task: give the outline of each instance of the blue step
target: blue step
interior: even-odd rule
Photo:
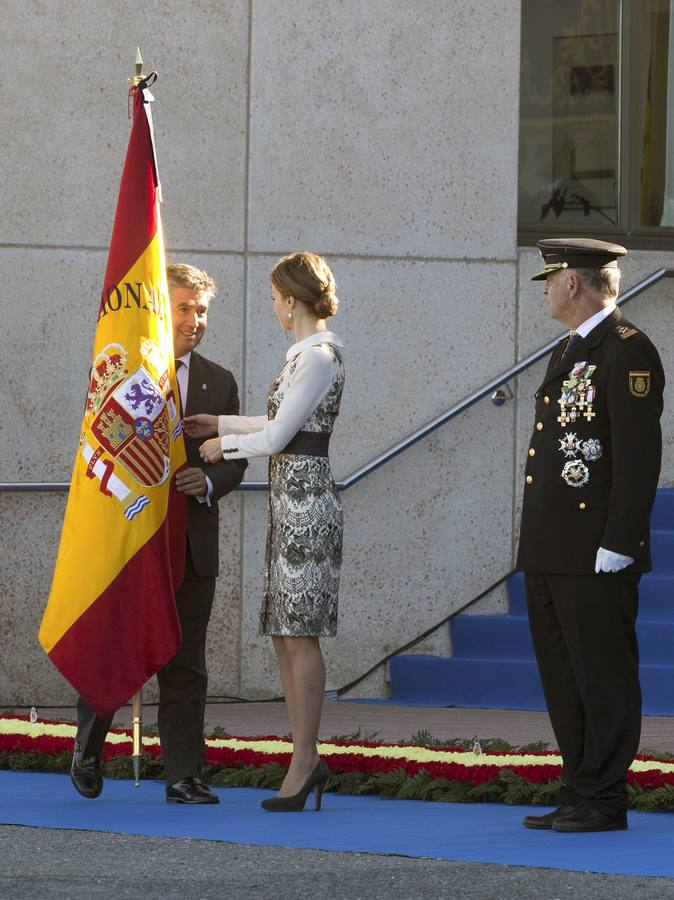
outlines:
[[[459,616],[453,621],[451,630],[454,660],[467,660],[479,658],[485,660],[535,660],[534,652],[527,618],[507,616]],[[641,658],[657,665],[674,663],[674,603],[672,603],[672,615],[669,621],[649,620],[640,612],[637,629]]]
[[[666,574],[670,574],[674,575],[674,531],[664,530],[659,529],[651,531],[651,551],[653,570],[662,575]]]
[[[457,659],[453,657],[439,657],[420,655],[403,655],[394,657],[390,661],[390,674],[393,697],[401,704],[431,701],[433,705],[475,708],[546,709],[536,663],[532,660]]]
[[[510,609],[508,615],[490,616],[457,616],[452,623],[451,630],[454,655],[448,658],[419,655],[396,656],[390,662],[391,687],[394,703],[487,708],[545,709],[527,618],[524,576],[517,572],[508,582]],[[660,489],[657,494],[652,519],[651,546],[654,571],[642,576],[640,588],[640,607],[637,630],[639,640],[644,713],[652,715],[674,715],[674,489]]]
[[[657,530],[674,528],[674,488],[658,489],[651,517],[651,528]]]
[[[674,716],[674,666],[671,661],[668,665],[661,665],[641,664],[640,669],[640,677],[642,692],[642,711],[644,715]]]
[[[639,616],[644,619],[655,620],[674,621],[674,580],[671,575],[664,575],[655,571],[645,574],[641,579],[639,589],[640,603]],[[518,572],[508,580],[508,588],[510,603],[510,615],[519,617],[526,618],[527,612],[524,578],[523,574]],[[454,634],[454,626],[462,616],[455,619],[451,628]]]
[[[510,604],[510,614],[516,616],[527,617],[527,608],[524,573],[518,572],[508,580],[508,592]]]
[[[463,615],[455,618],[452,623],[451,628],[453,659],[470,659],[474,658],[501,659],[505,656],[511,660],[521,659],[532,660],[534,656],[527,617],[509,615],[499,616],[475,616]]]
[[[637,632],[640,656],[640,660],[645,664],[657,666],[674,665],[674,622],[651,621],[643,620],[640,616],[637,622]]]
[[[670,622],[674,621],[674,577],[652,573],[648,573],[642,577],[639,588],[639,620]]]
[[[546,710],[536,663],[532,660],[509,660],[477,659],[467,660],[419,655],[395,656],[390,662],[391,684],[395,701],[399,704],[501,709]],[[664,665],[643,664],[640,669],[643,700],[642,714],[670,716],[674,713],[674,664]]]

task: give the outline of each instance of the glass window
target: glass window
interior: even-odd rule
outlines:
[[[520,97],[519,221],[521,241],[527,243],[546,234],[586,233],[609,239],[632,237],[632,246],[649,246],[648,241],[671,240],[674,230],[674,0],[522,0],[522,39]]]
[[[619,34],[620,0],[592,2],[585,0],[523,0],[523,15],[520,118],[519,204],[519,224],[568,226],[583,223],[594,226],[616,225],[619,218],[619,180],[618,176],[619,132],[620,47]]]

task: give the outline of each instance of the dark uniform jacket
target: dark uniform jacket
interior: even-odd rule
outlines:
[[[185,436],[188,466],[202,468],[213,484],[210,506],[200,502],[194,497],[188,497],[187,538],[196,573],[203,577],[216,577],[219,570],[219,514],[217,501],[236,487],[242,480],[247,464],[246,460],[223,460],[211,465],[205,465],[197,450],[204,439]],[[239,415],[239,401],[237,385],[231,372],[193,351],[190,358],[187,399],[185,415],[201,413]]]
[[[562,356],[566,339],[553,351],[545,378],[535,395],[535,421],[527,457],[517,568],[524,571],[551,574],[593,574],[598,547],[635,558],[625,572],[650,571],[649,522],[659,476],[661,460],[661,433],[659,421],[663,405],[664,374],[659,356],[651,341],[616,310]]]

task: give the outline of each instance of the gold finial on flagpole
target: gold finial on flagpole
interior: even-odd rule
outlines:
[[[146,77],[143,72],[143,61],[141,55],[140,48],[137,47],[135,66],[135,74],[128,79],[129,83],[135,86]]]

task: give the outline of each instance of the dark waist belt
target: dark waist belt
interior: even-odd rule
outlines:
[[[299,431],[291,440],[281,452],[283,454],[306,455],[324,457],[328,457],[328,449],[330,438],[330,433],[324,433],[303,431]]]

